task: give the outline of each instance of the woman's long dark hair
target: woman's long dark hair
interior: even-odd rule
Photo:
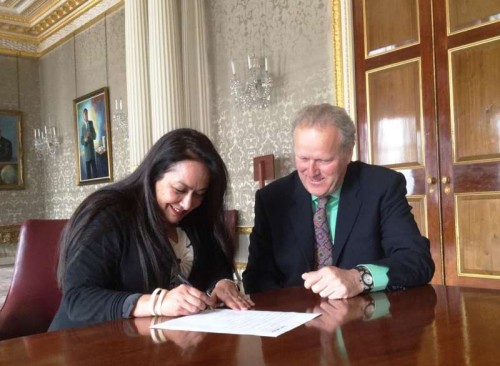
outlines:
[[[201,161],[208,169],[210,179],[208,189],[200,206],[188,214],[179,225],[195,233],[191,241],[199,241],[201,236],[213,235],[226,256],[229,263],[233,264],[234,249],[224,224],[223,200],[227,185],[228,177],[226,166],[210,140],[203,134],[195,130],[184,128],[172,131],[166,134],[155,143],[137,169],[123,180],[107,186],[89,195],[77,208],[66,226],[62,239],[57,276],[59,285],[62,289],[65,275],[68,267],[82,248],[81,243],[86,234],[86,229],[99,213],[114,206],[126,211],[122,213],[133,220],[133,224],[128,228],[131,242],[137,243],[139,258],[143,275],[146,280],[145,289],[149,288],[148,267],[153,271],[153,279],[157,284],[161,283],[161,270],[166,264],[175,265],[174,255],[166,237],[166,220],[162,211],[157,203],[155,192],[155,183],[178,162],[186,160]],[[164,248],[168,248],[170,255],[166,259]]]

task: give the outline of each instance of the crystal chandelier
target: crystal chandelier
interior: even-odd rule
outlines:
[[[55,155],[56,152],[60,145],[59,137],[57,135],[55,127],[50,127],[44,126],[43,130],[38,128],[34,129],[34,147],[36,156],[38,160],[44,159],[46,157]]]
[[[240,108],[245,109],[257,108],[262,109],[267,108],[270,104],[273,85],[273,81],[268,68],[268,61],[267,57],[263,57],[264,63],[264,68],[261,63],[262,58],[257,58],[253,55],[248,57],[248,72],[247,79],[242,82],[237,75],[234,63],[235,62],[231,61],[232,77],[230,84],[230,92],[235,102]]]

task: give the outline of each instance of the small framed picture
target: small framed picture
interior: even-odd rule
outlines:
[[[0,110],[0,190],[15,189],[24,189],[23,172],[23,160],[22,137],[22,112],[18,111]]]
[[[104,87],[74,100],[74,112],[76,139],[76,163],[78,171],[77,178],[77,185],[107,182],[112,181],[112,158],[111,133],[109,113],[109,95],[108,88]]]

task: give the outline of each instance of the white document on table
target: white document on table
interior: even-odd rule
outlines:
[[[193,315],[185,316],[163,322],[152,326],[152,328],[172,330],[178,330],[204,332],[261,336],[276,337],[305,323],[320,315],[319,313],[308,313],[265,311],[249,310],[241,311],[226,309],[217,309],[213,310],[209,310]]]

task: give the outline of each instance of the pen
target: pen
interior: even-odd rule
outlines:
[[[189,281],[182,273],[178,273],[177,276],[177,278],[181,283],[191,287],[194,287]]]
[[[182,273],[178,273],[177,276],[177,278],[181,283],[191,287],[194,287],[189,281]],[[210,297],[212,295],[210,295],[207,290],[206,294]],[[211,308],[213,307],[209,306],[210,309],[213,309]]]

